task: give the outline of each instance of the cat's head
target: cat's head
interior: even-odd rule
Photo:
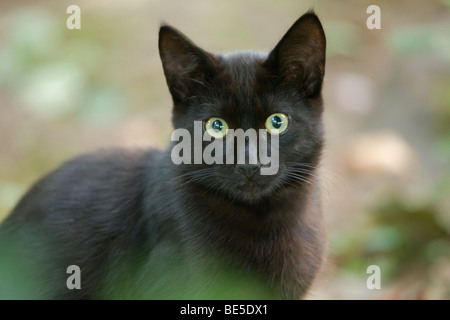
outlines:
[[[282,190],[301,187],[309,182],[318,164],[322,145],[322,130],[321,115],[323,110],[321,92],[325,63],[325,35],[319,20],[314,13],[308,12],[298,19],[270,53],[250,52],[240,52],[223,55],[209,53],[198,47],[180,32],[169,26],[162,26],[159,35],[159,50],[168,86],[174,102],[172,122],[177,132],[172,138],[180,142],[172,145],[176,154],[185,160],[180,166],[180,177],[187,183],[193,183],[240,201],[253,203]],[[223,164],[205,162],[201,153],[213,142],[199,140],[198,134],[201,130],[200,137],[208,137],[213,141],[223,135]],[[225,142],[229,129],[255,130],[256,140],[249,136],[243,140],[244,148],[235,147],[233,155]],[[249,164],[251,153],[258,154],[263,140],[268,150],[272,149],[273,163],[264,162],[258,157],[256,164]],[[276,170],[263,175],[261,169],[276,164]],[[246,164],[239,164],[240,150],[245,153]],[[267,139],[263,139],[259,132],[266,133]],[[211,155],[217,156],[217,148]],[[274,151],[278,151],[276,160]],[[191,134],[188,138],[183,133]]]

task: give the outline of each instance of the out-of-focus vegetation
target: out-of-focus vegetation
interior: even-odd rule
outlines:
[[[328,39],[326,80],[324,90],[327,145],[323,160],[323,201],[330,237],[329,263],[309,298],[438,298],[450,298],[450,24],[450,2],[445,0],[427,1],[412,0],[379,1],[381,12],[381,30],[368,30],[366,25],[368,1],[237,1],[180,1],[82,1],[72,2],[82,8],[82,30],[67,30],[66,25],[68,3],[57,1],[8,1],[0,3],[0,176],[0,220],[5,217],[27,188],[42,175],[76,154],[107,146],[165,146],[169,139],[171,102],[160,63],[157,48],[157,31],[161,21],[175,25],[206,50],[222,52],[244,49],[266,50],[272,48],[287,29],[303,13],[313,6],[323,22]],[[382,290],[368,290],[366,268],[373,264],[381,266]]]

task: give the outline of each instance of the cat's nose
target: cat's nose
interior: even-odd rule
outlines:
[[[256,174],[259,170],[261,168],[261,164],[237,164],[236,166],[236,170],[245,176],[249,178]]]

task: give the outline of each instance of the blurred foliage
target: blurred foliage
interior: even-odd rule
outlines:
[[[442,157],[444,161],[450,162],[450,125],[449,127],[450,119],[450,76],[447,78],[441,79],[435,82],[433,93],[433,97],[432,106],[434,109],[434,115],[435,127],[439,135],[435,145],[435,147],[437,150],[437,154]]]
[[[336,56],[348,56],[350,57],[358,55],[361,45],[361,33],[358,27],[353,24],[349,22],[343,21],[330,21],[323,24],[324,30],[327,36],[327,57]]]
[[[383,275],[390,280],[412,271],[423,271],[440,256],[450,259],[450,233],[449,235],[450,225],[446,226],[439,219],[441,214],[434,203],[422,206],[411,206],[410,201],[398,198],[392,198],[391,200],[387,200],[374,209],[370,214],[373,219],[370,223],[353,234],[349,234],[335,247],[336,255],[344,266],[350,271],[359,272],[371,264],[379,264],[383,271]]]
[[[395,29],[391,34],[389,40],[391,45],[397,53],[404,55],[409,55],[427,52],[432,52],[437,54],[441,57],[448,60],[450,63],[450,36],[449,32],[439,27],[427,26],[415,26],[413,27],[403,27]]]
[[[42,295],[42,289],[46,287],[42,275],[39,271],[35,262],[30,261],[27,254],[22,254],[25,248],[30,248],[30,243],[22,243],[15,237],[1,233],[0,236],[0,300],[28,300],[39,299]]]
[[[438,164],[443,163],[442,168],[427,196],[412,200],[404,189],[379,198],[374,205],[367,207],[365,213],[368,219],[351,232],[338,233],[331,241],[331,247],[338,264],[343,270],[358,275],[363,274],[369,265],[375,264],[381,266],[383,283],[387,284],[408,282],[414,279],[421,285],[413,298],[422,297],[421,292],[428,292],[435,288],[439,288],[438,298],[450,299],[450,281],[449,277],[438,280],[442,275],[434,273],[435,265],[443,263],[446,269],[450,271],[450,204],[449,200],[450,190],[450,120],[450,74],[445,72],[450,62],[450,32],[438,29],[413,27],[397,30],[390,36],[389,41],[396,53],[403,59],[407,56],[434,55],[447,63],[440,75],[432,76],[432,81],[429,107],[433,110],[431,120],[435,141],[431,142],[431,151]]]
[[[0,52],[0,85],[4,86],[9,90],[19,99],[19,103],[32,112],[38,117],[46,119],[59,118],[70,115],[80,116],[83,120],[94,121],[98,124],[114,122],[119,120],[125,111],[126,100],[123,94],[118,86],[99,75],[108,67],[102,57],[107,52],[100,44],[105,41],[101,35],[102,28],[86,29],[82,36],[59,26],[64,25],[64,21],[50,12],[32,8],[28,9],[19,9],[6,17],[9,31]]]

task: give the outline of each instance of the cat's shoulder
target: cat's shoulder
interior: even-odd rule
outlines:
[[[93,201],[101,195],[111,196],[112,199],[117,199],[117,195],[123,196],[130,193],[139,191],[143,187],[145,176],[152,159],[156,158],[160,152],[156,150],[142,149],[112,148],[106,148],[78,155],[64,162],[53,170],[45,175],[38,181],[33,186],[24,198],[38,198],[39,202],[53,202],[57,201],[61,198],[75,198],[79,201]]]
[[[95,207],[99,216],[103,212],[123,212],[139,205],[138,195],[143,193],[148,163],[158,156],[159,152],[155,150],[143,149],[131,149],[111,148],[83,154],[68,160],[36,182],[22,198],[13,210],[9,220],[14,221],[31,218],[38,219],[48,216],[62,218],[77,212],[82,216]]]
[[[111,148],[104,148],[78,155],[70,159],[63,163],[62,167],[67,167],[81,165],[92,165],[103,164],[127,167],[131,167],[142,161],[147,157],[158,156],[156,155],[160,152],[156,150],[136,148],[120,148],[115,147]]]
[[[69,175],[82,176],[87,174],[92,178],[101,175],[106,175],[110,177],[121,175],[131,174],[134,172],[142,172],[146,170],[148,165],[152,163],[160,155],[161,151],[152,149],[128,148],[104,148],[95,151],[78,155],[66,161],[53,172],[58,175]]]

